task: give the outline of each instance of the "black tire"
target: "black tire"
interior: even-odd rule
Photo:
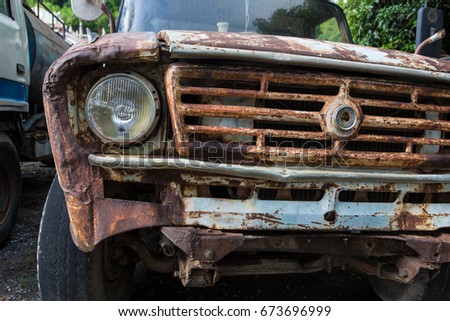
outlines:
[[[0,243],[6,240],[10,234],[18,213],[21,191],[21,180],[20,163],[17,152],[13,143],[7,135],[1,132],[0,133]]]
[[[108,249],[114,246],[115,237],[100,243],[92,253],[84,253],[77,248],[72,240],[69,219],[64,194],[59,184],[57,177],[55,177],[49,191],[42,215],[38,240],[37,261],[39,289],[42,300],[127,300],[130,296],[134,275],[135,263],[131,252],[127,260],[122,260],[121,264],[117,264],[111,260]]]
[[[373,277],[370,280],[372,287],[377,295],[383,300],[389,301],[393,301],[434,300],[450,300],[450,263],[441,264],[440,272],[431,279],[430,279],[428,271],[421,271],[416,278],[409,284],[402,284],[397,282],[385,280]]]

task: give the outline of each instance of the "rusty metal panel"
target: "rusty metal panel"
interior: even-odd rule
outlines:
[[[431,262],[442,263],[450,261],[450,235],[446,234],[435,236],[427,236],[409,235],[405,236],[406,244],[413,249],[422,256],[422,257]]]
[[[449,226],[444,203],[406,203],[406,193],[448,193],[450,176],[446,174],[420,174],[405,172],[352,170],[312,169],[294,165],[290,168],[255,166],[231,166],[223,162],[216,164],[191,159],[153,158],[145,156],[92,156],[92,141],[76,138],[72,112],[77,108],[77,81],[89,66],[105,66],[111,63],[146,63],[159,61],[158,44],[153,34],[130,34],[126,39],[119,35],[108,35],[91,44],[82,43],[70,49],[68,53],[54,64],[47,75],[45,91],[46,114],[61,185],[65,192],[75,242],[83,251],[89,251],[104,238],[131,229],[176,224],[240,230],[260,230],[330,231],[343,230],[390,231],[419,230],[428,231]],[[234,138],[256,137],[254,145],[244,145],[243,153],[272,161],[298,160],[297,152],[306,153],[306,148],[276,148],[266,145],[266,136],[294,139],[319,140],[321,135],[336,140],[329,154],[319,150],[310,150],[304,155],[334,158],[343,147],[334,134],[327,131],[326,120],[321,111],[332,105],[332,101],[345,102],[352,106],[371,105],[368,107],[421,112],[426,114],[406,120],[384,115],[367,115],[358,127],[381,127],[390,130],[412,132],[417,128],[426,132],[447,132],[448,126],[447,118],[433,120],[427,113],[445,114],[449,91],[411,86],[405,83],[395,83],[390,89],[403,100],[406,92],[410,101],[384,101],[372,96],[372,88],[386,88],[379,82],[362,79],[362,86],[353,78],[343,77],[339,80],[331,74],[298,74],[282,71],[264,72],[242,68],[230,71],[222,69],[208,71],[208,77],[214,81],[223,76],[234,83],[256,82],[259,89],[237,88],[217,88],[183,85],[184,94],[173,88],[169,97],[176,139],[190,130],[202,135],[213,133],[220,139],[225,134]],[[355,132],[346,140],[367,142],[406,144],[405,150],[384,156],[378,152],[347,151],[345,161],[350,165],[445,169],[448,164],[447,154],[421,154],[413,146],[448,146],[448,137],[437,138],[432,135],[420,137],[402,136]],[[131,180],[142,181],[150,175],[136,170],[167,169],[172,173],[159,179],[165,182],[161,191],[162,204],[156,204],[104,199],[102,187],[105,171],[98,166],[115,167],[113,177],[119,181]],[[207,188],[212,181],[222,185],[233,184],[234,179],[251,191],[247,199],[232,200],[184,195],[183,188]],[[254,122],[285,122],[299,126],[313,126],[317,131],[311,131],[262,127],[226,127],[185,122],[188,117],[245,119]],[[257,197],[258,191],[265,188],[280,190],[311,188],[325,191],[321,200],[306,202],[285,198],[290,193],[280,192],[285,199],[263,200]],[[378,203],[342,202],[338,200],[339,192],[346,189],[360,193],[380,190],[395,193],[398,202]],[[312,105],[312,109],[300,110],[261,107],[261,100],[295,102],[300,100]],[[287,84],[295,88],[299,81],[306,90],[300,93],[269,90],[271,84]],[[196,141],[177,141],[180,154],[190,155],[189,148],[197,149]],[[199,104],[183,101],[179,94],[204,97],[210,99],[208,104]],[[183,70],[202,80],[206,70],[199,67]],[[201,175],[168,180],[181,172],[185,174],[201,173]],[[214,176],[214,180],[203,179],[204,186],[198,186],[206,172]],[[175,111],[174,104],[184,104],[183,115]],[[424,62],[422,71],[429,73],[433,68]],[[437,188],[427,192],[430,183],[441,183]],[[169,88],[177,85],[176,81],[166,80]],[[324,86],[321,93],[309,91],[320,86]],[[218,103],[223,96],[228,104]],[[352,96],[352,87],[359,95]],[[323,104],[318,111],[316,103]]]
[[[71,64],[67,65],[68,61],[72,60],[72,64],[83,65],[87,65],[95,63],[102,63],[114,61],[117,62],[124,62],[150,60],[156,61],[159,57],[159,49],[157,40],[155,34],[150,32],[143,32],[139,33],[130,33],[125,37],[120,34],[105,34],[93,43],[89,44],[87,39],[81,41],[70,48],[62,58],[53,66],[60,68],[64,65],[71,66]],[[64,72],[64,69],[59,70]]]
[[[182,200],[184,215],[174,215],[175,224],[188,225],[230,230],[334,231],[431,231],[449,227],[450,219],[447,208],[450,184],[440,184],[430,185],[394,183],[390,184],[370,183],[362,183],[334,180],[333,184],[313,182],[294,183],[282,186],[271,186],[278,191],[279,196],[274,195],[270,198],[261,197],[260,193],[262,186],[255,183],[249,196],[240,198],[219,198],[205,195],[184,196]],[[286,195],[285,191],[302,191],[311,189],[323,191],[322,195],[318,198],[314,196],[301,200],[291,193]],[[408,193],[423,193],[424,197],[438,193],[444,193],[445,199],[439,200],[419,201],[407,197]],[[355,195],[349,198],[341,196],[349,191],[355,191]],[[228,179],[223,179],[223,186],[230,186]],[[213,184],[218,185],[217,181]]]
[[[200,162],[191,160],[132,157],[96,156],[90,154],[89,159],[93,165],[109,168],[152,171],[166,168],[172,175],[179,173],[179,177],[164,185],[165,202],[176,205],[173,210],[172,221],[175,225],[205,227],[213,229],[235,230],[326,231],[431,231],[450,227],[450,215],[447,210],[450,199],[450,176],[443,174],[421,174],[388,171],[287,168],[231,165]],[[209,186],[240,189],[240,193],[232,193],[225,191],[223,195],[215,195],[208,192]],[[261,196],[261,190],[272,190],[274,195],[269,197]],[[295,195],[307,191],[313,191],[312,195],[304,197]]]
[[[440,263],[449,261],[448,250],[449,239],[446,233],[434,237],[414,235],[338,234],[314,234],[310,233],[292,234],[225,233],[221,231],[188,227],[164,227],[160,230],[167,238],[168,246],[175,247],[181,250],[178,256],[178,271],[174,274],[179,277],[185,286],[196,287],[212,286],[220,276],[292,273],[310,273],[322,270],[330,271],[334,267],[346,268],[350,267],[364,273],[406,284],[410,283],[422,269],[437,271]],[[300,260],[294,256],[274,259],[270,255],[265,257],[264,253],[272,252],[297,253],[312,253],[316,256]],[[379,262],[372,259],[384,257],[386,262]],[[370,257],[372,260],[363,260]],[[394,265],[398,270],[392,269]]]
[[[405,255],[414,255],[414,251],[406,245],[406,241],[405,237],[397,235],[350,234],[328,233],[316,234],[304,233],[294,235],[290,234],[274,235],[246,235],[244,245],[236,251],[240,252],[266,252],[305,253],[347,256],[372,257],[372,258]],[[423,238],[418,236],[416,237],[420,240]],[[424,246],[428,251],[430,247]]]
[[[336,169],[332,168],[315,168],[299,167],[295,165],[282,167],[269,167],[207,162],[182,158],[140,157],[136,156],[104,155],[97,155],[91,154],[88,158],[91,165],[112,169],[122,169],[146,171],[162,170],[181,171],[199,172],[205,174],[233,176],[237,178],[246,178],[262,180],[266,180],[267,187],[271,185],[271,181],[288,183],[291,182],[328,182],[343,181],[365,183],[375,182],[397,184],[404,183],[415,184],[431,184],[450,183],[450,174],[419,174],[413,171],[371,170],[340,168]],[[197,177],[196,180],[202,181],[202,178]],[[224,177],[216,177],[219,181]]]
[[[257,62],[343,70],[411,78],[450,82],[450,62],[439,60],[397,51],[310,39],[243,33],[227,33],[184,31],[161,31],[158,35],[159,39],[166,42],[173,58],[197,58],[224,59],[228,60]]]
[[[229,200],[209,198],[184,198],[183,202],[185,215],[175,217],[177,225],[199,226],[227,230],[241,230],[326,231],[431,231],[443,228],[449,227],[450,217],[447,211],[447,204],[436,204],[428,205],[425,211],[422,205],[413,206],[390,204],[347,202],[334,201],[338,193],[336,190],[329,190],[325,195],[324,199],[319,202],[281,201],[263,201],[255,198],[248,200]],[[334,218],[328,219],[326,215],[328,213],[334,213]]]
[[[167,205],[141,202],[135,201],[112,199],[103,199],[96,202],[94,206],[94,216],[95,244],[110,236],[144,227],[154,227],[167,225],[171,225],[171,207]]]
[[[427,168],[446,169],[450,168],[450,157],[448,150],[450,143],[450,123],[448,119],[450,103],[450,91],[426,86],[414,86],[403,83],[393,82],[386,86],[385,81],[376,81],[365,78],[326,74],[301,72],[297,73],[251,69],[222,69],[191,65],[175,64],[170,67],[166,76],[170,112],[175,133],[177,150],[181,156],[203,160],[208,154],[207,149],[217,149],[223,153],[233,150],[231,159],[222,159],[229,163],[236,161],[234,156],[243,157],[249,161],[292,162],[305,165],[365,166],[423,169]],[[336,115],[342,107],[350,110],[354,121],[351,130],[343,130],[336,126]],[[423,153],[426,147],[433,153]]]
[[[161,231],[169,240],[193,260],[198,260],[202,262],[217,262],[227,255],[240,247],[244,244],[244,235],[237,233],[224,233],[220,231],[196,229],[191,227],[162,227]]]

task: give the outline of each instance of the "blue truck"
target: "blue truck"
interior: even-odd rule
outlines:
[[[8,236],[13,226],[18,210],[21,191],[20,161],[40,161],[49,162],[52,158],[48,134],[46,128],[42,98],[42,87],[45,74],[49,66],[69,48],[69,44],[59,35],[37,17],[26,4],[19,0],[0,0],[0,39],[2,47],[0,51],[0,195],[0,242],[4,241]]]

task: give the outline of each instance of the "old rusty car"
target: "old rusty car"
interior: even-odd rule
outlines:
[[[140,261],[153,272],[174,274],[187,287],[212,287],[222,276],[259,274],[306,273],[337,268],[349,268],[368,276],[377,294],[384,299],[440,299],[449,298],[450,224],[450,62],[418,55],[353,45],[342,10],[328,1],[210,0],[137,1],[123,0],[117,24],[118,33],[90,37],[67,52],[48,71],[44,89],[47,119],[58,175],[49,192],[41,224],[38,253],[38,275],[42,299],[128,299],[136,263]],[[74,10],[84,19],[94,19],[107,8],[95,1],[73,1]]]

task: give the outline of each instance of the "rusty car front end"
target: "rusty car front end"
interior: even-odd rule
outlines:
[[[106,35],[92,42],[85,41],[73,47],[49,69],[44,90],[47,120],[60,185],[65,195],[73,240],[80,251],[91,252],[103,241],[116,236],[150,269],[159,272],[172,272],[187,286],[200,287],[213,285],[221,276],[260,274],[305,273],[348,267],[365,274],[407,285],[425,271],[432,278],[438,273],[441,265],[450,262],[450,89],[450,62],[405,53],[310,39],[248,33],[185,31],[161,31]],[[115,76],[132,78],[147,85],[154,105],[152,123],[146,134],[131,142],[108,141],[91,126],[87,103],[97,85]],[[120,106],[115,116],[126,120],[134,109],[129,106]],[[101,97],[108,104],[119,91]]]

